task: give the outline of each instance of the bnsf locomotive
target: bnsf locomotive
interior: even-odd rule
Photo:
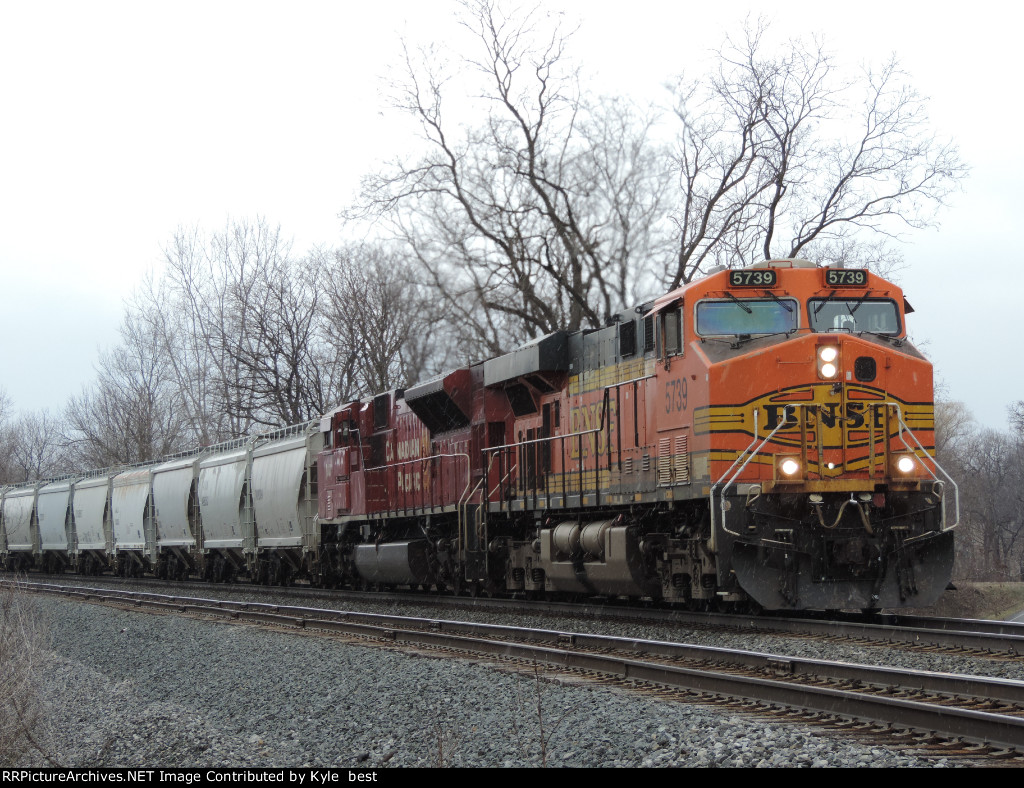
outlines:
[[[5,490],[0,549],[9,567],[39,566],[221,579],[244,575],[269,583],[301,577],[321,586],[418,587],[462,593],[628,597],[663,600],[695,608],[749,606],[770,609],[894,608],[931,605],[951,580],[957,487],[934,460],[932,367],[907,340],[905,318],[910,309],[899,288],[871,273],[786,259],[715,273],[614,318],[602,329],[553,333],[502,356],[461,368],[418,385],[345,404],[313,423],[149,465]]]

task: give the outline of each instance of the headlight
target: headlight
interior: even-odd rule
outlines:
[[[912,455],[904,454],[898,456],[895,464],[898,471],[903,474],[909,474],[917,468],[917,459]]]
[[[820,346],[817,351],[817,365],[819,376],[825,379],[833,379],[838,375],[839,369],[839,351],[837,347],[833,346]]]
[[[794,456],[777,456],[775,463],[777,471],[776,478],[783,480],[798,480],[801,476],[802,467],[798,457]]]

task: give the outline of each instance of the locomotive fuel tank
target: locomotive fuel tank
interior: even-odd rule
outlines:
[[[378,544],[360,544],[353,549],[353,563],[358,577],[365,583],[385,586],[416,585],[430,585],[437,582],[437,560],[429,543],[424,539]]]
[[[636,530],[622,525],[622,518],[587,523],[566,522],[541,531],[539,565],[545,572],[549,585],[556,591],[616,596],[648,597],[658,592],[646,566]]]

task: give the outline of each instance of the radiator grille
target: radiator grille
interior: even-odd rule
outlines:
[[[659,486],[668,486],[676,484],[684,484],[689,482],[689,460],[687,444],[687,436],[681,435],[674,439],[668,438],[662,438],[659,443],[659,454],[657,462]]]

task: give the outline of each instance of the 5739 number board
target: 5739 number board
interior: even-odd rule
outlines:
[[[733,287],[756,287],[767,288],[774,287],[777,283],[777,273],[774,269],[752,269],[736,270],[730,271],[729,278],[729,285]]]
[[[825,271],[825,282],[826,286],[835,287],[866,287],[868,280],[867,271],[862,269],[837,269],[827,268]]]

